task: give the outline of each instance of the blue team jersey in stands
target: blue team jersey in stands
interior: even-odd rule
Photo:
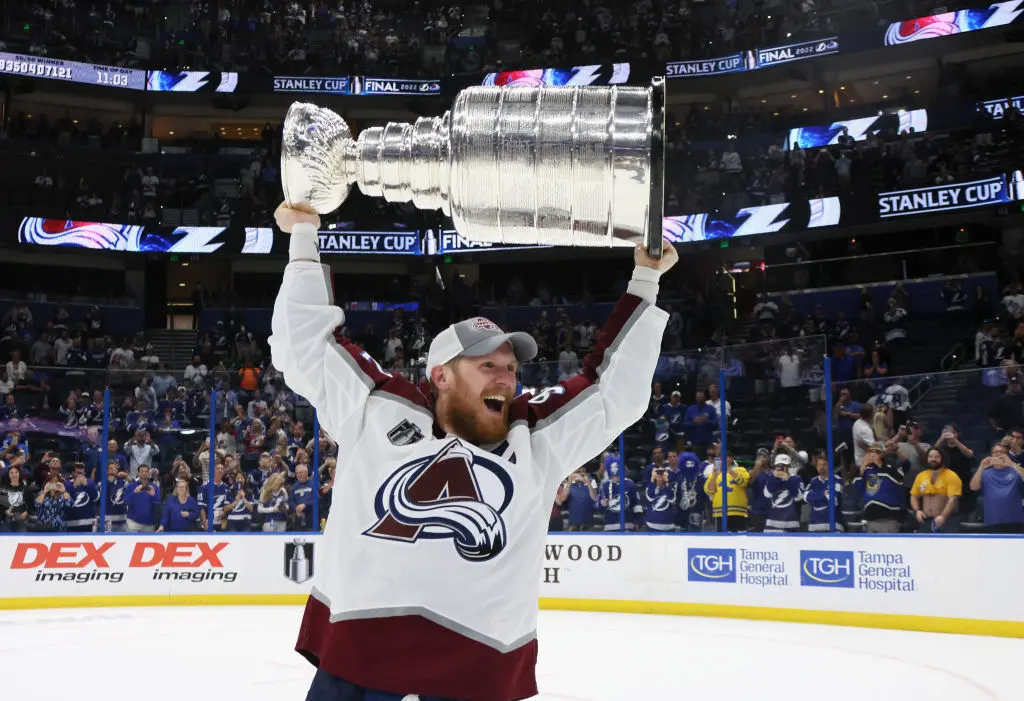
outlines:
[[[693,452],[682,452],[679,457],[677,473],[680,491],[679,498],[679,509],[684,510],[689,510],[700,507],[702,503],[703,487],[703,467],[698,457]]]
[[[624,480],[625,504],[621,503],[623,495],[620,489],[620,483],[609,479],[601,485],[599,497],[599,506],[604,512],[605,530],[617,530],[620,525],[620,511],[625,513],[625,520],[627,524],[634,523],[634,520],[643,510],[638,501],[634,482],[628,478]]]
[[[669,424],[670,429],[673,434],[678,434],[684,432],[683,419],[687,407],[681,403],[674,405],[670,402],[663,405],[660,410],[660,415],[665,416]]]
[[[759,472],[756,477],[751,480],[750,487],[750,499],[749,506],[750,514],[762,517],[766,517],[769,509],[770,500],[765,493],[767,472]]]
[[[870,466],[862,473],[862,509],[865,520],[877,520],[900,519],[906,499],[903,486],[904,478],[904,471],[902,465],[897,463],[891,463],[882,467]]]
[[[231,507],[227,517],[227,520],[243,530],[247,528],[247,524],[251,522],[252,516],[244,501],[235,501],[239,491],[245,489],[244,485],[235,484],[230,487],[228,505]]]
[[[108,480],[106,486],[106,516],[111,522],[118,523],[124,523],[127,511],[126,496],[128,484],[123,478],[116,478],[112,481]]]
[[[816,475],[808,484],[805,494],[805,500],[810,507],[809,525],[808,530],[812,532],[829,531],[829,500],[827,479]],[[843,485],[840,477],[834,476],[834,494],[836,522],[837,530],[842,530],[841,518],[842,514],[842,493]]]
[[[645,501],[646,505],[645,520],[650,529],[664,531],[673,530],[676,524],[679,499],[679,485],[677,481],[670,481],[664,486],[658,486],[653,483],[647,483],[645,491]]]
[[[95,482],[87,480],[85,485],[76,487],[73,481],[65,481],[65,486],[70,498],[67,510],[65,514],[66,526],[70,528],[75,527],[92,526],[95,514],[95,504],[98,500],[98,493]]]
[[[802,480],[797,476],[791,476],[784,480],[770,473],[764,473],[764,495],[768,502],[765,526],[766,530],[795,530],[799,528],[800,524],[799,503],[802,497],[803,485]]]
[[[216,527],[219,527],[220,521],[220,513],[226,505],[228,498],[229,490],[228,486],[222,483],[218,483],[213,486],[214,494],[214,512],[213,517],[216,521]],[[207,508],[207,503],[209,492],[209,481],[203,485],[199,491],[197,501],[201,509],[207,512],[208,519],[210,514]]]

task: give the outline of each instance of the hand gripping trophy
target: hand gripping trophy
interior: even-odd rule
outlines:
[[[389,202],[411,202],[419,209],[439,209],[452,218],[457,232],[468,239],[482,242],[576,246],[643,245],[653,258],[661,256],[664,172],[664,78],[654,78],[650,87],[472,87],[458,93],[451,109],[441,117],[421,117],[413,123],[395,123],[364,129],[355,140],[344,120],[332,111],[305,103],[294,103],[285,117],[281,175],[286,204],[324,214],[339,208],[355,182],[366,196],[384,197]]]

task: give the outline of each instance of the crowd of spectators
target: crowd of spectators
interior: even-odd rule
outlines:
[[[46,531],[98,529],[102,494],[106,494],[106,530],[183,531],[205,528],[209,517],[217,529],[310,530],[321,525],[312,521],[317,507],[324,518],[328,512],[338,446],[322,433],[315,442],[304,416],[313,417],[305,403],[285,387],[281,375],[269,363],[264,343],[231,319],[198,337],[192,361],[185,367],[169,371],[142,334],[115,340],[107,336],[102,312],[96,308],[74,323],[62,308],[49,320],[35,320],[26,305],[15,304],[4,317],[5,335],[0,343],[10,358],[0,377],[0,423],[4,437],[0,450],[0,528]],[[209,510],[211,425],[217,426],[213,436],[213,508]],[[211,408],[211,391],[217,391],[217,405]],[[104,388],[110,389],[109,407],[105,407]]]

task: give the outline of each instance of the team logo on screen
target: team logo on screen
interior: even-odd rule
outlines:
[[[414,544],[421,539],[451,539],[459,556],[471,562],[484,562],[496,557],[507,547],[507,530],[502,515],[511,501],[514,489],[511,475],[496,462],[475,454],[455,438],[436,454],[419,458],[401,466],[388,477],[377,493],[374,507],[379,520],[363,534],[372,537]]]

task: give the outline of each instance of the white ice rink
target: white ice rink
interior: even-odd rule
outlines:
[[[544,611],[540,619],[539,701],[707,701],[714,699],[749,701],[940,701],[1024,701],[1024,639],[991,638],[718,619]],[[243,699],[247,701],[303,701],[314,670],[292,650],[302,609],[289,607],[75,609],[46,611],[0,611],[0,688],[3,699],[43,701],[106,701],[120,698],[141,701],[195,701],[201,699]],[[119,694],[111,685],[132,691]]]

